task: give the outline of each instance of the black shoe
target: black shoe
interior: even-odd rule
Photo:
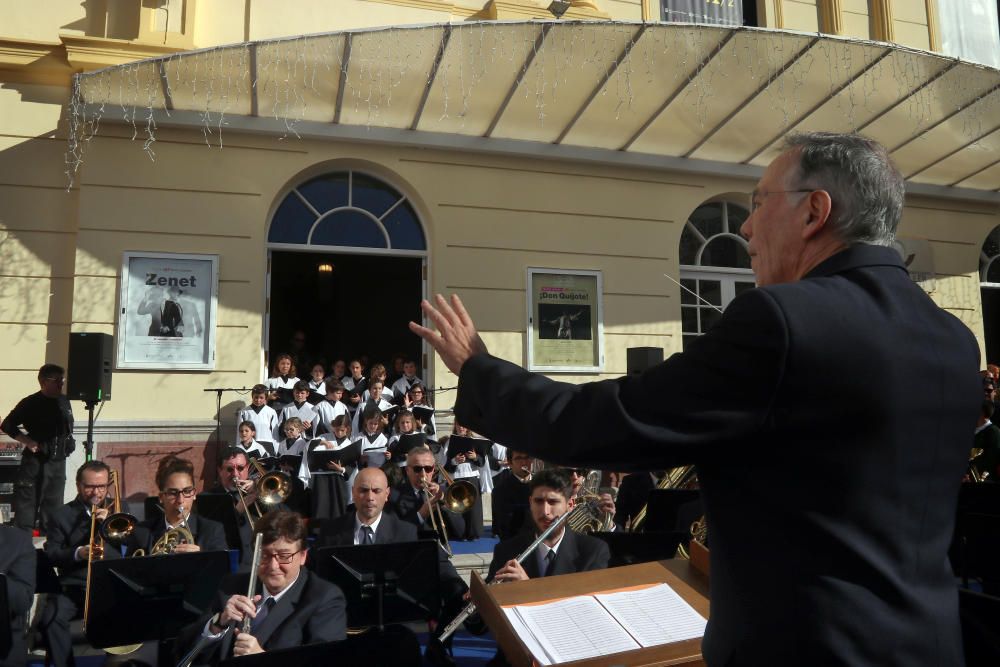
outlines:
[[[431,664],[440,667],[455,667],[456,663],[454,659],[449,653],[440,640],[435,637],[431,637],[428,642],[424,655],[426,661]]]

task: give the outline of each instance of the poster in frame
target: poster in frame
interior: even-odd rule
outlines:
[[[604,363],[602,293],[603,287],[601,271],[555,269],[528,267],[527,272],[527,365],[529,370],[538,372],[597,373],[602,372]]]
[[[117,352],[116,369],[211,370],[215,367],[215,335],[218,294],[218,255],[139,252],[124,252],[121,276],[117,329]]]

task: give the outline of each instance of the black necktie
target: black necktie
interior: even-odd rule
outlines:
[[[556,552],[551,550],[550,550],[546,556],[546,565],[543,577],[551,576],[554,571]]]
[[[261,606],[256,615],[251,622],[251,634],[256,630],[268,615],[275,604],[275,600],[273,597],[269,597]]]
[[[369,545],[374,544],[374,534],[373,529],[369,526],[362,526],[362,534],[361,545]]]

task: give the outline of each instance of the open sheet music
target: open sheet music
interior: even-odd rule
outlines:
[[[520,605],[502,608],[515,631],[540,665],[550,665],[614,654],[637,649],[702,637],[707,621],[665,583],[636,589],[571,597],[551,602]]]

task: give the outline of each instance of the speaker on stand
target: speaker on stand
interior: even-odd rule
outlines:
[[[634,348],[627,348],[627,375],[635,375],[640,374],[664,361],[664,352],[662,348],[652,347],[636,347]]]
[[[98,403],[111,399],[113,359],[113,338],[110,334],[83,332],[70,332],[67,377],[67,396],[69,400],[79,400],[85,403],[88,414],[87,438],[84,442],[87,462],[93,459],[93,444],[94,408]]]

